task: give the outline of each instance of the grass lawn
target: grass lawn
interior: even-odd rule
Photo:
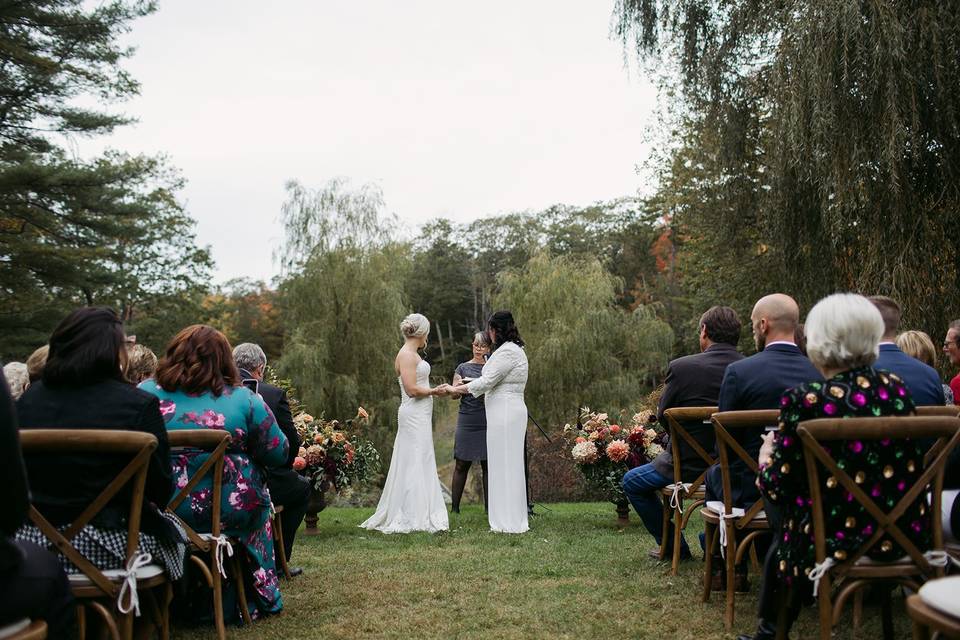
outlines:
[[[722,628],[723,595],[714,593],[712,602],[700,603],[701,561],[682,562],[680,576],[669,577],[669,567],[646,557],[653,543],[633,513],[630,528],[617,530],[613,505],[600,503],[548,504],[531,522],[532,531],[519,536],[489,533],[482,507],[468,505],[461,516],[451,516],[451,532],[436,535],[420,534],[386,536],[357,528],[373,509],[329,508],[320,514],[320,536],[298,536],[292,564],[304,567],[304,575],[282,583],[285,613],[247,628],[229,628],[230,638],[298,639],[310,638],[734,638]],[[735,632],[752,632],[756,622],[756,596],[760,579],[752,575],[752,593],[738,596]],[[879,609],[866,605],[863,627],[854,635],[848,611],[835,638],[880,638]],[[794,638],[816,637],[816,610],[808,609],[794,629]],[[897,637],[910,637],[909,624],[899,596],[894,601]],[[213,628],[173,629],[174,638],[214,638]],[[700,521],[693,519],[687,538],[696,549]]]

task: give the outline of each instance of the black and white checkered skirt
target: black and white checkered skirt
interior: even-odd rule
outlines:
[[[126,559],[127,531],[123,529],[105,529],[88,524],[80,530],[71,542],[78,552],[101,570],[125,569]],[[167,513],[160,513],[163,517],[173,524],[181,536],[180,540],[170,542],[148,533],[140,532],[138,550],[151,554],[153,563],[163,566],[170,579],[176,580],[183,576],[186,545],[186,535],[179,523]],[[59,554],[54,546],[35,525],[29,523],[22,526],[15,534],[15,539],[32,543],[45,548],[57,555],[61,566],[66,574],[76,574],[82,572],[64,556]],[[61,532],[68,527],[64,526],[59,528]]]

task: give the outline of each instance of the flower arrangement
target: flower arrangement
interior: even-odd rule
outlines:
[[[346,493],[353,487],[371,480],[378,474],[380,467],[380,456],[371,442],[359,434],[359,429],[370,417],[361,406],[355,418],[343,422],[314,417],[302,410],[292,416],[302,444],[294,463],[294,469],[311,480],[315,489],[321,490],[329,486],[339,493]]]
[[[575,425],[566,424],[563,430],[564,436],[572,445],[570,455],[590,485],[599,490],[612,502],[619,503],[626,499],[622,489],[622,479],[627,470],[648,463],[663,452],[664,433],[653,428],[656,418],[651,410],[643,410],[633,415],[628,425],[612,423],[608,414],[593,412],[588,408],[582,408]]]

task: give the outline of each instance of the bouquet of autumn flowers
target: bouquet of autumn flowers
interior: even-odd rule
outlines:
[[[320,490],[329,485],[339,493],[373,479],[379,471],[381,458],[372,443],[359,434],[359,429],[370,417],[361,406],[355,418],[343,422],[314,417],[302,410],[292,417],[303,445],[302,445],[294,462],[294,469],[311,480],[315,489]]]
[[[655,430],[652,426],[655,416],[651,410],[643,410],[635,414],[627,425],[612,423],[607,413],[592,412],[587,408],[582,408],[575,425],[566,424],[563,430],[564,436],[572,445],[570,455],[590,485],[601,491],[613,502],[621,502],[626,499],[622,487],[623,477],[627,470],[650,462],[663,451],[663,433]]]

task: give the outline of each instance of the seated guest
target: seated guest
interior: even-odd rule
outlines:
[[[28,358],[26,362],[30,383],[35,382],[41,378],[43,370],[47,360],[49,349],[49,345],[43,345],[34,351]]]
[[[295,535],[305,515],[311,489],[309,480],[293,470],[293,464],[301,444],[298,434],[293,422],[286,391],[263,381],[267,358],[261,347],[252,343],[243,343],[234,348],[233,357],[244,382],[253,381],[259,394],[270,409],[289,443],[289,452],[285,462],[281,467],[267,469],[267,482],[273,504],[285,507],[281,519],[285,554],[289,562],[291,557]],[[303,572],[301,568],[290,568],[290,574],[297,575]]]
[[[778,432],[767,435],[758,459],[761,468],[758,483],[764,495],[776,536],[765,561],[759,606],[759,627],[752,640],[763,640],[775,638],[780,590],[792,587],[793,600],[788,603],[788,624],[792,624],[804,599],[812,592],[812,583],[807,576],[814,566],[814,537],[808,480],[801,442],[796,431],[798,424],[811,419],[907,415],[914,412],[914,403],[904,382],[895,374],[877,370],[871,366],[877,360],[879,342],[885,331],[881,314],[870,301],[856,294],[835,294],[821,300],[808,314],[806,325],[809,355],[826,381],[809,381],[790,390],[783,396]],[[905,440],[882,443],[837,441],[824,445],[843,470],[883,496],[898,496],[922,474],[924,451],[917,443]],[[846,488],[827,477],[822,490],[827,557],[840,562],[865,542],[877,528],[877,523],[863,507],[846,499]],[[919,500],[897,521],[905,530],[913,530],[921,548],[930,541],[931,524]],[[871,551],[872,558],[886,562],[903,556],[905,552],[893,539]]]
[[[55,554],[31,543],[16,541],[11,537],[26,522],[30,498],[17,430],[17,424],[13,401],[5,381],[0,376],[0,486],[4,487],[6,497],[4,510],[0,510],[0,614],[0,626],[10,625],[26,617],[46,620],[49,639],[63,639],[71,637],[74,613],[72,592]]]
[[[799,321],[799,307],[791,297],[783,294],[771,294],[760,299],[755,305],[751,314],[752,329],[758,353],[733,363],[727,367],[721,386],[718,407],[719,411],[778,409],[782,395],[786,390],[801,383],[820,378],[820,374],[794,342]],[[755,485],[756,476],[742,460],[736,459],[730,462],[732,504],[736,507],[747,507],[761,497]],[[719,464],[709,468],[705,483],[707,500],[721,500],[723,496],[722,473]],[[763,428],[752,430],[737,430],[732,434],[749,454],[755,457],[759,451]],[[745,562],[738,566],[735,581],[735,589],[741,592],[749,590]],[[716,560],[713,582],[719,589],[724,583],[724,563]]]
[[[19,362],[10,362],[3,366],[3,374],[8,383],[13,400],[17,400],[29,386],[30,382],[27,364]]]
[[[783,294],[772,294],[760,299],[755,305],[751,314],[751,324],[758,353],[727,366],[721,386],[718,407],[719,411],[778,409],[781,395],[788,389],[807,381],[819,379],[820,374],[794,342],[799,321],[799,307],[791,297]],[[748,506],[760,497],[755,485],[755,475],[738,459],[730,464],[733,477],[731,488],[734,494],[731,499],[734,506]],[[757,456],[761,443],[762,429],[747,431],[741,430],[734,434],[751,456]],[[719,465],[715,465],[708,471],[707,490],[709,501],[722,499],[722,481]]]
[[[897,346],[906,354],[918,360],[932,368],[936,368],[936,349],[931,338],[924,331],[910,330],[904,332],[897,336],[896,341]],[[944,394],[945,404],[950,405],[955,403],[952,389],[948,385],[941,383]]]
[[[942,383],[938,373],[932,366],[925,364],[906,354],[895,343],[901,317],[900,306],[893,300],[885,296],[873,296],[867,299],[879,310],[884,322],[884,333],[879,346],[879,355],[873,366],[878,370],[891,371],[901,378],[910,390],[913,399],[917,406],[945,405]]]
[[[141,344],[127,344],[128,362],[126,373],[127,378],[132,384],[136,385],[154,376],[158,365],[158,360],[153,351]]]
[[[173,493],[167,437],[157,398],[129,385],[122,374],[126,359],[121,321],[114,311],[102,307],[80,308],[67,316],[54,331],[49,341],[49,355],[41,380],[32,384],[16,403],[21,429],[53,428],[140,431],[155,435],[158,445],[151,456],[147,474],[142,518],[140,550],[149,553],[155,563],[162,564],[172,579],[179,579],[183,572],[184,546],[182,533],[162,512]],[[53,525],[66,527],[95,499],[130,460],[118,461],[113,455],[76,454],[31,456],[25,461],[34,504]],[[79,551],[102,569],[118,569],[126,566],[126,540],[129,494],[122,492],[73,539]],[[17,539],[52,548],[52,544],[34,525],[24,525],[17,534]],[[77,573],[78,569],[61,557],[66,573]]]
[[[282,601],[276,572],[270,513],[270,495],[265,482],[266,469],[279,467],[286,463],[289,443],[262,398],[242,385],[227,339],[216,329],[203,325],[193,325],[182,330],[171,340],[154,378],[141,383],[139,388],[158,397],[167,429],[214,429],[228,432],[233,439],[226,456],[223,473],[222,516],[223,533],[240,538],[246,548],[255,594],[248,602],[251,618],[282,611]],[[210,532],[211,494],[212,481],[207,475],[177,508],[176,514],[196,530]],[[172,456],[173,473],[179,486],[183,486],[209,456],[205,451],[186,451]]]
[[[944,340],[943,347],[943,351],[947,356],[951,364],[960,368],[960,319],[951,322]],[[960,398],[960,372],[955,377],[951,379],[949,385],[953,393],[954,398]]]
[[[681,357],[670,362],[657,412],[662,425],[666,426],[665,410],[678,407],[716,406],[724,373],[729,364],[743,358],[735,349],[740,337],[741,324],[736,312],[729,307],[715,306],[704,313],[699,322],[699,341],[701,353]],[[624,492],[659,546],[666,534],[667,556],[672,554],[672,523],[667,522],[667,532],[663,532],[663,512],[659,496],[659,490],[673,483],[675,464],[669,447],[650,463],[628,470],[623,479]],[[705,462],[682,438],[679,443],[683,481],[691,482],[707,468]],[[709,452],[715,446],[713,428],[709,423],[696,422],[681,425]],[[681,558],[689,558],[691,554],[685,540],[681,535]],[[659,557],[659,548],[650,552],[651,557]]]

